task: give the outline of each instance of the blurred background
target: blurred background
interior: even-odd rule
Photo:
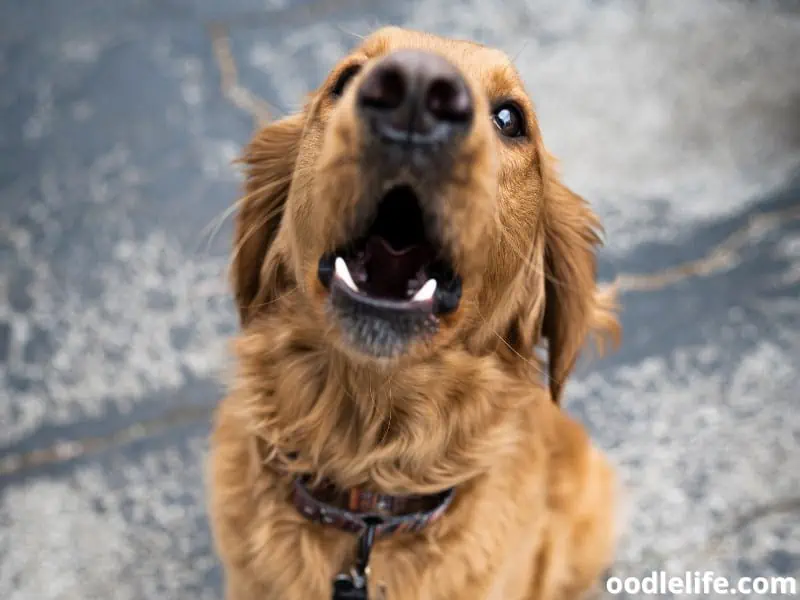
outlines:
[[[795,0],[298,0],[2,0],[0,9],[0,599],[219,599],[221,581],[205,518],[203,468],[211,411],[223,393],[221,377],[228,363],[226,343],[236,324],[225,277],[231,233],[226,211],[236,199],[240,176],[230,164],[259,122],[293,111],[339,57],[379,24],[399,24],[497,45],[513,56],[537,105],[546,142],[560,160],[565,181],[592,202],[608,230],[601,275],[606,282],[617,278],[623,294],[624,345],[614,356],[582,364],[567,391],[566,409],[583,422],[618,465],[626,488],[626,531],[614,571],[617,576],[646,575],[653,570],[712,570],[727,577],[800,574],[800,4]]]

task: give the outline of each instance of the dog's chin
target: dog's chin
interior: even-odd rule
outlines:
[[[438,316],[433,313],[433,301],[392,301],[359,294],[337,278],[333,281],[328,300],[328,308],[329,318],[335,320],[347,349],[364,358],[384,360],[396,359],[408,354],[414,345],[424,345],[432,340],[438,331],[440,323]]]
[[[396,359],[411,352],[412,348],[428,346],[440,330],[442,318],[456,310],[461,300],[461,279],[452,266],[447,252],[440,244],[433,225],[435,219],[424,210],[416,193],[409,186],[398,186],[389,190],[376,204],[376,210],[366,227],[332,252],[327,252],[319,259],[317,276],[327,292],[325,300],[327,315],[341,335],[342,341],[350,351],[362,357],[383,360]]]

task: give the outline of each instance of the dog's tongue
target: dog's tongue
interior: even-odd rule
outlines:
[[[419,244],[398,250],[393,249],[383,237],[373,236],[368,240],[366,248],[366,263],[370,292],[375,295],[385,297],[405,298],[407,294],[408,282],[416,277],[420,269],[431,260],[431,249],[427,244],[423,245]]]

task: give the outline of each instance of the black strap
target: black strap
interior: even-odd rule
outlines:
[[[374,518],[365,519],[366,527],[359,536],[356,560],[353,568],[349,574],[340,574],[333,580],[333,600],[368,600],[368,589],[369,561],[372,549],[378,529],[382,522],[379,518]]]
[[[359,537],[358,544],[358,551],[356,565],[357,572],[361,575],[366,576],[368,566],[371,553],[379,526],[382,524],[382,520],[374,517],[365,518],[366,527]]]

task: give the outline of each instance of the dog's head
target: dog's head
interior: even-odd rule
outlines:
[[[514,358],[532,358],[535,345],[544,338],[548,341],[550,384],[556,400],[590,330],[616,331],[610,301],[596,289],[594,252],[598,243],[598,220],[584,201],[559,182],[542,141],[534,108],[511,61],[502,52],[476,44],[395,28],[378,30],[335,67],[301,112],[264,127],[246,149],[247,189],[238,217],[232,281],[245,327],[281,305],[300,312],[318,329],[320,342],[353,360],[391,366],[455,347],[478,354],[494,348]]]

